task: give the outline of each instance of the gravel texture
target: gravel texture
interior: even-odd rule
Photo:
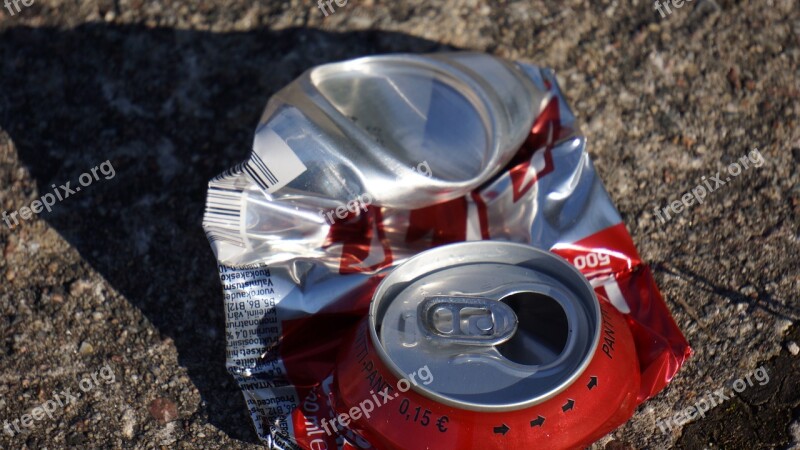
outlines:
[[[114,176],[96,181],[12,230],[0,221],[0,421],[19,419],[69,389],[80,395],[12,436],[0,430],[1,448],[250,448],[258,445],[239,391],[224,370],[223,307],[214,259],[200,227],[207,180],[247,156],[256,122],[268,97],[307,68],[322,63],[375,53],[473,49],[554,68],[589,141],[589,150],[644,259],[650,262],[668,305],[696,352],[666,390],[640,408],[632,420],[594,446],[598,448],[791,448],[800,446],[800,334],[795,324],[800,316],[800,126],[800,4],[795,0],[723,1],[693,0],[663,19],[650,1],[524,1],[489,3],[479,0],[351,0],[326,18],[312,2],[110,0],[90,1],[36,0],[13,15],[0,8],[0,209],[11,212],[54,190],[107,161],[114,166]],[[652,211],[668,204],[756,147],[766,160],[761,167],[752,167],[662,225]],[[656,424],[719,388],[727,388],[763,364],[771,381],[752,387],[686,425],[662,434]]]

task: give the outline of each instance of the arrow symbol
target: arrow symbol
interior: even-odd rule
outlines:
[[[571,399],[568,399],[567,403],[563,406],[562,405],[562,410],[563,412],[567,412],[569,410],[573,409],[575,401]]]
[[[501,433],[499,434],[505,435],[510,429],[506,424],[502,424],[502,426],[493,428],[494,433],[496,434]]]
[[[531,427],[538,426],[542,426],[545,420],[545,418],[539,415],[536,420],[530,421],[530,425]]]
[[[592,376],[591,375],[590,380],[587,386],[589,390],[591,390],[595,387],[596,387],[598,383],[597,378],[596,376]]]

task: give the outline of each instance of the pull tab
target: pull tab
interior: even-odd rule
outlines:
[[[417,311],[421,329],[431,338],[444,340],[448,343],[489,346],[499,344],[507,340],[515,333],[518,323],[517,317],[512,308],[500,301],[482,297],[452,296],[432,296],[426,298],[419,305]]]

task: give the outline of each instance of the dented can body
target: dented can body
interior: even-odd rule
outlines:
[[[691,352],[590,159],[586,142],[551,69],[472,52],[371,56],[313,67],[272,95],[256,128],[249,158],[211,180],[202,224],[217,259],[225,304],[226,367],[240,388],[257,434],[272,448],[287,450],[419,449],[568,448],[590,443],[629,418],[635,406],[660,392]]]
[[[397,267],[377,286],[367,318],[362,321],[338,358],[334,381],[337,411],[363,410],[376,400],[379,406],[348,425],[378,448],[403,449],[449,448],[472,449],[576,448],[590,443],[626,420],[635,407],[639,388],[638,363],[632,339],[622,316],[605,299],[599,299],[584,276],[559,256],[524,245],[505,242],[482,241],[447,245],[420,254]],[[428,380],[415,376],[423,366]]]

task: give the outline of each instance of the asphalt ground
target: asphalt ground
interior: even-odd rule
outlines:
[[[650,263],[667,304],[696,352],[665,391],[641,406],[628,423],[594,445],[598,448],[798,448],[800,441],[798,370],[800,264],[800,127],[800,4],[795,1],[689,1],[662,17],[650,1],[537,1],[501,2],[420,0],[387,2],[352,0],[326,17],[312,2],[208,2],[34,0],[13,14],[0,7],[0,209],[11,212],[51,192],[94,168],[101,171],[96,181],[11,230],[0,221],[0,421],[14,421],[70,390],[79,395],[13,436],[0,430],[1,448],[247,448],[259,446],[241,396],[224,367],[224,312],[215,262],[200,225],[208,179],[246,158],[255,126],[268,97],[303,71],[318,64],[371,54],[471,49],[553,68],[588,140],[589,151],[643,258]],[[654,215],[655,208],[664,207],[757,147],[765,159],[662,224]],[[749,387],[696,419],[662,433],[657,424],[762,367],[770,381]]]

